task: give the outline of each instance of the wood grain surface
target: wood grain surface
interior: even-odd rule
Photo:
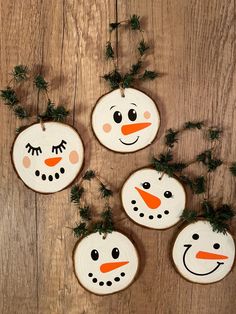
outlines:
[[[149,163],[151,157],[163,150],[163,135],[166,128],[181,126],[185,121],[196,119],[208,121],[212,125],[224,127],[225,135],[218,154],[229,161],[236,159],[236,118],[235,101],[236,95],[235,54],[235,0],[130,0],[104,1],[86,0],[1,0],[0,15],[0,88],[5,87],[9,78],[8,74],[15,64],[27,64],[35,70],[40,69],[47,79],[51,81],[50,96],[57,103],[65,103],[71,114],[68,122],[78,128],[86,147],[86,166],[96,169],[100,174],[117,192],[130,172]],[[134,239],[141,254],[141,270],[138,280],[126,290],[111,296],[100,297],[90,294],[80,287],[73,272],[72,251],[76,241],[69,228],[79,219],[77,211],[69,202],[70,189],[51,195],[39,195],[26,188],[13,171],[9,153],[14,137],[14,130],[20,123],[1,103],[0,110],[1,120],[0,183],[0,314],[62,313],[67,314],[78,313],[101,314],[120,313],[170,314],[185,313],[200,314],[235,314],[236,302],[235,293],[236,269],[226,278],[217,284],[203,286],[189,283],[179,276],[172,266],[170,258],[170,247],[179,226],[160,232],[143,228],[128,220],[122,209],[118,193],[114,199],[114,213],[118,228],[123,230]],[[121,155],[107,150],[98,143],[91,130],[90,115],[95,101],[109,89],[100,77],[113,66],[104,60],[104,46],[108,38],[108,23],[117,20],[123,20],[135,13],[142,16],[147,36],[153,46],[147,58],[147,66],[165,74],[161,79],[138,86],[157,101],[161,114],[162,124],[157,141],[148,148],[133,154]],[[208,193],[217,201],[235,202],[235,182],[224,166],[209,178],[210,184]],[[190,132],[182,138],[175,153],[178,158],[189,160],[206,145],[198,134]],[[134,46],[137,39],[133,34],[120,32],[118,36],[119,42],[119,67],[125,71],[134,59]],[[45,100],[37,95],[29,84],[29,94],[26,100],[31,113],[35,115],[45,109]],[[99,212],[100,201],[98,195],[90,193],[87,199],[96,205]],[[200,198],[188,198],[188,206],[194,208],[199,206]],[[195,173],[203,173],[200,167],[188,170]]]

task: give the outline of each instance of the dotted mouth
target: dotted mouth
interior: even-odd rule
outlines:
[[[135,141],[130,143],[125,143],[127,142],[122,141],[122,139],[119,139],[122,144],[127,145],[132,145],[136,143],[138,141],[139,137],[138,135]]]
[[[61,166],[59,173],[60,171],[60,175],[57,171],[54,175],[48,175],[47,177],[47,175],[43,173],[39,173],[41,172],[38,170],[35,171],[35,176],[41,178],[42,181],[46,181],[47,180],[51,182],[55,179],[58,180],[62,174],[63,175],[65,173],[65,169],[62,167]]]
[[[89,273],[88,276],[89,277],[91,278],[93,283],[98,284],[100,286],[104,286],[104,285],[108,286],[112,286],[112,284],[114,284],[120,281],[122,279],[118,276],[114,277],[114,280],[113,281],[109,280],[105,282],[106,281],[97,281],[99,280],[95,277],[94,277],[92,273]],[[125,273],[123,272],[121,272],[120,275],[121,277],[125,277]]]
[[[157,219],[161,219],[163,218],[163,214],[156,214],[158,215],[153,216],[155,215],[147,215],[147,217],[151,220],[152,220],[156,217]],[[139,217],[144,218],[142,217],[146,217],[146,216],[142,211],[141,213],[139,209],[136,205],[134,208],[133,206],[133,210],[138,213],[139,213]],[[164,215],[168,215],[169,214],[169,210],[164,210]],[[133,205],[137,203],[135,202],[137,201],[133,200],[131,202]]]

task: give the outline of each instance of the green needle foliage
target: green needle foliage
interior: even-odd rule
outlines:
[[[99,188],[101,195],[102,198],[108,198],[113,195],[113,192],[109,189],[102,183],[100,183],[100,188]]]
[[[210,128],[208,131],[208,139],[212,141],[215,140],[219,140],[221,135],[223,131],[218,128]]]
[[[15,116],[19,118],[21,120],[29,117],[29,113],[21,106],[19,105],[17,105],[13,107],[13,109]]]
[[[233,162],[230,167],[229,169],[232,175],[235,176],[236,176],[236,162]]]
[[[109,28],[110,32],[114,31],[115,30],[119,27],[121,23],[119,22],[117,23],[111,23],[109,24]]]
[[[140,59],[138,62],[132,65],[130,70],[129,74],[133,76],[137,75],[140,71],[142,66],[142,62]]]
[[[94,222],[93,228],[93,232],[99,232],[100,234],[105,233],[103,234],[110,233],[113,231],[114,231],[114,226],[112,214],[111,208],[109,208],[102,212],[101,216],[101,220],[95,223]]]
[[[150,47],[148,45],[144,40],[141,40],[139,44],[138,49],[140,56],[143,56]]]
[[[110,72],[109,73],[104,75],[103,77],[109,84],[111,88],[111,89],[115,89],[119,88],[121,83],[122,83],[123,79],[121,74],[116,70],[114,70]]]
[[[134,14],[130,17],[129,23],[132,30],[139,30],[140,32],[141,28],[140,21],[140,16],[138,16]]]
[[[105,56],[106,54],[106,59],[114,59],[114,51],[113,49],[110,41],[108,41],[106,45]]]
[[[5,90],[1,90],[0,92],[0,96],[4,102],[4,103],[10,107],[12,107],[18,103],[19,103],[19,101],[17,97],[16,93],[12,88],[8,86]]]
[[[85,180],[92,181],[90,180],[96,177],[96,175],[95,171],[91,170],[87,170],[84,175],[83,178]]]
[[[166,134],[165,137],[165,145],[166,145],[171,148],[175,145],[174,144],[178,142],[178,140],[177,136],[179,133],[179,131],[174,131],[173,129],[169,129]]]
[[[144,74],[141,76],[141,80],[153,80],[158,77],[160,77],[160,74],[155,71],[145,70]]]
[[[204,123],[203,121],[197,122],[189,121],[184,124],[184,129],[183,127],[184,131],[186,129],[200,129],[198,130],[202,129],[203,125],[204,127]]]
[[[182,220],[186,221],[190,223],[193,222],[197,220],[197,216],[198,216],[197,212],[193,210],[184,209],[183,214],[182,212],[181,219],[184,219]]]
[[[49,85],[47,81],[46,81],[42,75],[37,75],[34,79],[34,84],[36,88],[40,91],[45,91],[45,93],[48,89],[48,85]]]
[[[87,226],[87,224],[83,222],[82,222],[79,224],[76,223],[76,227],[74,228],[73,229],[74,236],[78,238],[82,236],[87,236],[89,233]]]
[[[87,221],[91,220],[91,210],[89,206],[85,206],[83,207],[79,207],[79,210],[80,216],[83,220]]]
[[[181,162],[177,163],[171,163],[169,162],[173,160],[173,155],[169,152],[164,155],[165,154],[160,154],[159,159],[153,157],[152,162],[152,164],[156,171],[166,173],[168,176],[173,177],[175,173],[177,173],[183,171],[187,166],[186,164]]]
[[[64,122],[66,118],[69,114],[69,111],[66,110],[64,106],[60,105],[61,106],[56,106],[52,103],[50,99],[49,98],[46,111],[40,115],[39,116],[40,119],[45,120],[51,120],[59,122]]]
[[[203,176],[199,176],[193,179],[188,178],[190,177],[185,176],[181,176],[180,178],[182,181],[184,183],[189,186],[194,194],[201,194],[205,192],[206,192],[206,186],[205,177]]]
[[[20,82],[28,79],[29,70],[27,66],[23,65],[18,65],[14,67],[11,73],[11,74],[13,77],[15,82]]]
[[[77,185],[72,186],[71,191],[71,196],[70,198],[72,203],[74,203],[78,205],[80,204],[80,201],[82,196],[84,192],[84,188],[79,186],[80,185],[75,184]]]
[[[212,155],[212,150],[205,150],[204,152],[198,155],[197,154],[196,161],[197,161],[203,164],[208,168],[208,172],[212,172],[216,170],[221,164],[222,166],[223,161],[220,159],[214,159]]]

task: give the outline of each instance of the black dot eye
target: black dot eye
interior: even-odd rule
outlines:
[[[115,111],[113,115],[113,118],[116,123],[120,123],[122,120],[122,116],[121,112],[117,111]]]
[[[199,239],[199,235],[197,234],[193,234],[192,237],[194,240],[198,240]]]
[[[213,245],[214,250],[215,249],[219,249],[220,248],[220,244],[216,243]]]
[[[135,121],[137,117],[137,114],[135,110],[134,109],[130,109],[128,113],[128,116],[131,121]]]
[[[166,198],[171,198],[172,196],[172,192],[168,191],[166,191],[165,190],[164,195]]]
[[[149,189],[151,186],[149,182],[144,182],[142,185],[144,189]]]
[[[91,251],[91,257],[94,261],[98,260],[99,256],[99,254],[97,250],[95,249]]]
[[[118,258],[120,253],[118,248],[113,248],[112,252],[112,256],[115,260],[116,259]]]

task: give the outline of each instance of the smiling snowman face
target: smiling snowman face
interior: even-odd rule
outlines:
[[[160,117],[156,105],[152,99],[141,91],[131,88],[125,88],[125,97],[122,97],[119,89],[113,91],[100,98],[95,107],[92,116],[92,125],[94,132],[101,144],[113,151],[126,153],[127,152],[133,152],[143,148],[152,143],[155,138],[160,125]]]
[[[206,284],[216,282],[224,278],[231,270],[234,262],[235,252],[235,245],[232,236],[228,233],[226,234],[214,232],[209,222],[202,220],[190,224],[179,233],[175,241],[172,253],[174,263],[177,269],[183,277],[192,282]]]
[[[79,241],[74,253],[74,263],[76,276],[83,287],[88,290],[96,294],[105,295],[120,291],[128,287],[133,281],[138,269],[138,264],[139,264],[137,251],[131,241],[125,236],[118,232],[114,231],[109,233],[105,239],[98,233],[94,233],[86,237]]]
[[[129,217],[137,223],[144,226],[155,229],[165,229],[170,227],[177,223],[180,219],[180,217],[185,207],[186,195],[183,187],[179,181],[174,178],[162,173],[158,172],[154,169],[144,168],[133,173],[124,184],[121,192],[123,206]]]
[[[53,193],[61,190],[68,186],[75,178],[78,174],[82,166],[84,158],[84,150],[83,145],[78,133],[70,126],[62,123],[54,122],[44,122],[45,130],[44,132],[40,124],[41,123],[34,124],[25,129],[17,136],[12,149],[12,160],[15,168],[19,176],[26,185],[33,190],[42,193]]]

